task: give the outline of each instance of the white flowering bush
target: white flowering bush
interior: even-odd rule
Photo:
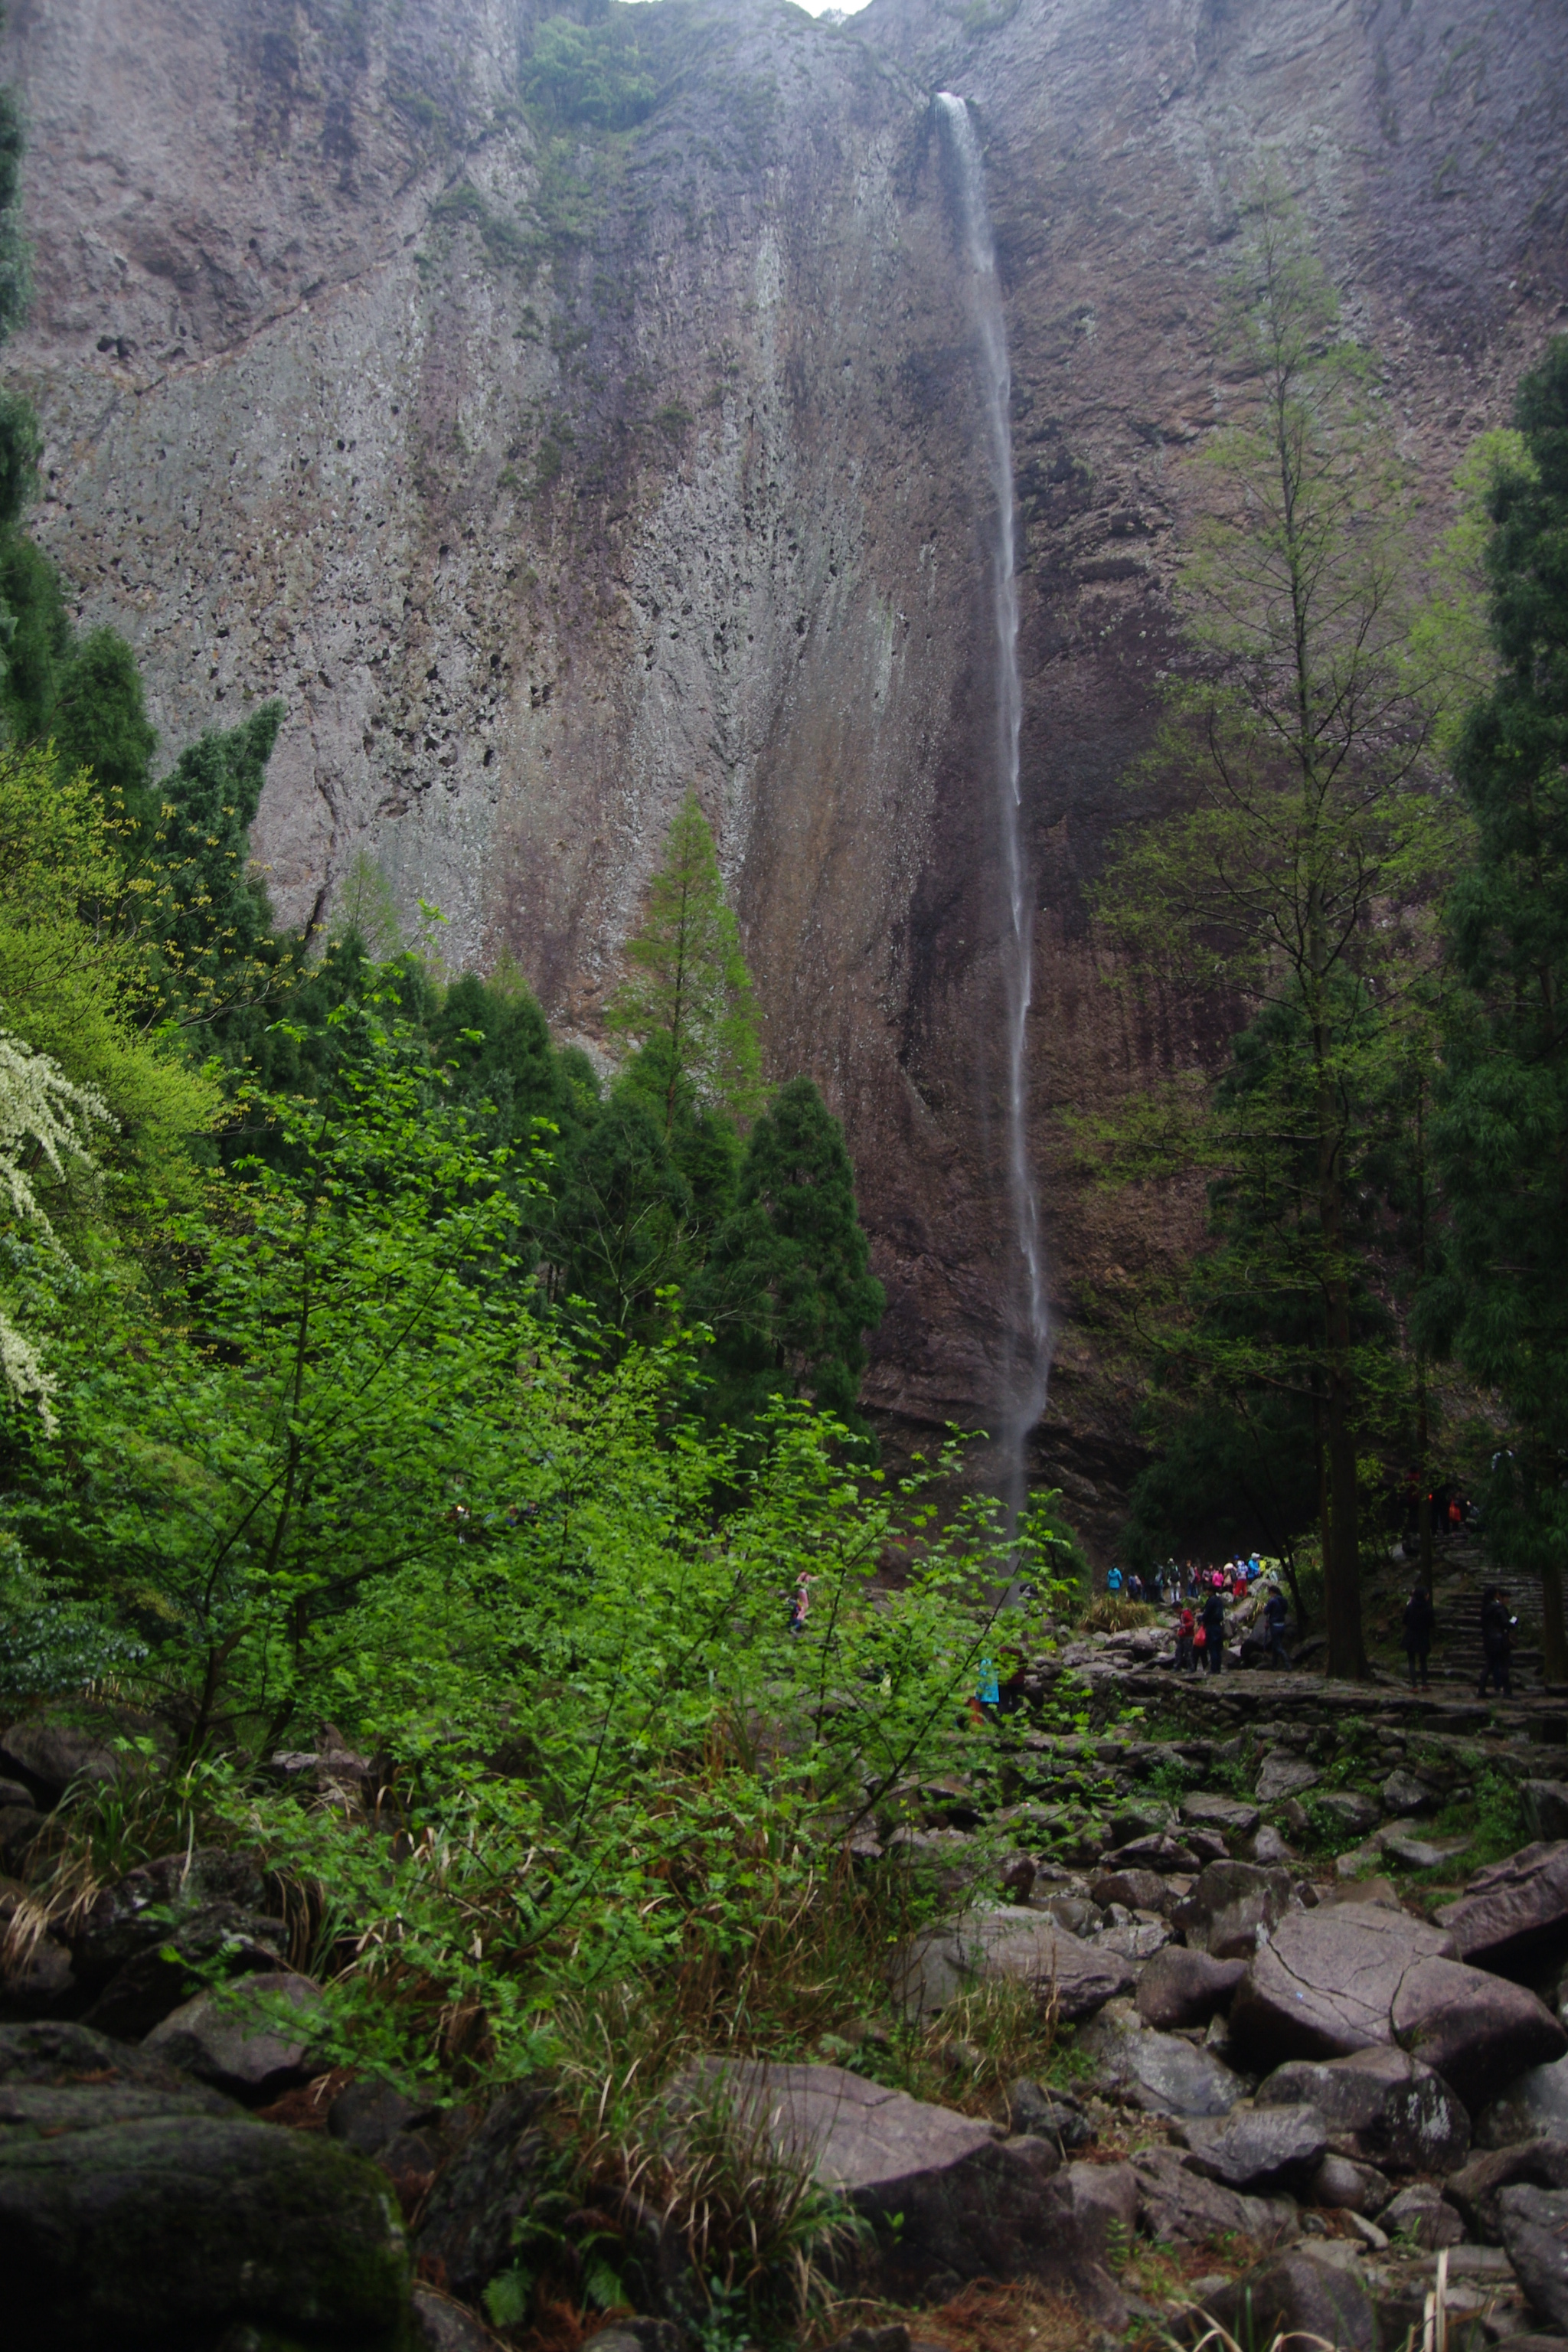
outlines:
[[[110,1123],[107,1105],[92,1089],[72,1083],[49,1055],[35,1051],[16,1036],[0,1030],[0,1206],[7,1202],[13,1227],[31,1230],[31,1238],[53,1244],[53,1229],[37,1188],[46,1172],[57,1181],[64,1181],[69,1160],[90,1165],[88,1140],[92,1126]],[[54,1380],[40,1360],[37,1341],[21,1327],[14,1297],[0,1297],[0,1383],[11,1396],[36,1408],[46,1428],[52,1433]]]

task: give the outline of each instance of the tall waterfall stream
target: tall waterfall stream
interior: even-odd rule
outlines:
[[[943,90],[935,102],[952,160],[986,418],[986,455],[994,504],[988,568],[994,633],[995,739],[993,757],[1007,917],[1002,944],[1005,1036],[1005,1140],[1009,1200],[1022,1281],[1016,1312],[1007,1317],[1005,1410],[1008,1500],[1016,1515],[1025,1502],[1025,1451],[1027,1436],[1045,1404],[1049,1370],[1050,1337],[1037,1192],[1028,1154],[1026,1034],[1032,994],[1033,908],[1023,852],[1020,783],[1021,684],[1019,675],[1015,509],[1010,418],[1011,380],[1004,312],[979,146],[964,100]]]

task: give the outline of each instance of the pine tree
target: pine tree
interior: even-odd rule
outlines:
[[[868,1249],[858,1215],[851,1163],[840,1127],[810,1078],[799,1076],[787,1083],[752,1130],[741,1175],[739,1206],[721,1228],[694,1299],[699,1312],[714,1327],[719,1367],[714,1405],[725,1419],[743,1419],[778,1391],[808,1398],[861,1433],[867,1427],[858,1410],[858,1383],[867,1360],[866,1335],[880,1322],[886,1302],[882,1285],[868,1272]]]
[[[1493,636],[1502,670],[1489,694],[1471,709],[1455,766],[1479,829],[1475,866],[1455,883],[1447,909],[1449,952],[1468,988],[1450,1024],[1435,1142],[1452,1223],[1446,1269],[1427,1287],[1428,1324],[1476,1379],[1500,1391],[1516,1427],[1499,1460],[1512,1475],[1489,1511],[1489,1533],[1500,1559],[1541,1569],[1546,1591],[1545,1658],[1550,1680],[1568,1680],[1562,1583],[1568,1555],[1568,338],[1559,338],[1521,387],[1515,412],[1528,459],[1502,472],[1489,500],[1494,529],[1487,556]]]
[[[187,990],[214,982],[223,966],[248,958],[267,930],[270,919],[265,886],[249,871],[248,829],[257,814],[268,763],[284,713],[280,702],[260,705],[234,730],[207,731],[185,750],[160,787],[163,804],[156,853],[174,880],[177,907],[168,935],[173,961]]]
[[[710,831],[694,791],[689,791],[671,826],[664,862],[650,883],[647,919],[625,949],[630,970],[606,1009],[611,1030],[660,1052],[666,1076],[663,1124],[667,1138],[673,1134],[683,1081],[689,1082],[697,1098],[742,1119],[753,1115],[762,1101],[758,1027],[754,995],[733,914],[727,903]]]
[[[144,689],[130,645],[112,629],[103,626],[89,633],[72,651],[59,677],[52,730],[60,759],[70,768],[89,768],[111,803],[117,801],[149,834],[155,826],[157,803],[148,780],[158,737],[146,715]]]
[[[1359,1677],[1368,1671],[1361,1619],[1358,1452],[1382,1406],[1368,1391],[1356,1330],[1358,1178],[1410,982],[1427,964],[1425,908],[1450,849],[1443,799],[1429,789],[1422,762],[1432,723],[1426,680],[1408,658],[1419,566],[1406,530],[1404,483],[1368,389],[1369,357],[1341,331],[1335,298],[1292,210],[1267,185],[1230,295],[1224,353],[1237,382],[1238,419],[1217,435],[1195,470],[1207,489],[1180,585],[1191,659],[1170,687],[1171,719],[1147,767],[1185,787],[1186,809],[1126,837],[1099,903],[1135,975],[1165,970],[1183,987],[1218,985],[1278,1015],[1267,1080],[1225,1107],[1212,1075],[1201,1075],[1196,1128],[1173,1126],[1176,1152],[1145,1150],[1138,1173],[1169,1175],[1230,1160],[1260,1202],[1291,1196],[1286,1220],[1251,1225],[1257,1273],[1267,1280],[1273,1255],[1289,1287],[1315,1300],[1314,1366],[1325,1473],[1321,1512],[1330,1672]],[[1132,1112],[1151,1137],[1162,1108]]]

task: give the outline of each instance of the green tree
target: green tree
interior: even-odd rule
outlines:
[[[867,1361],[866,1336],[880,1323],[886,1302],[882,1285],[869,1273],[868,1244],[858,1216],[852,1167],[841,1129],[811,1079],[799,1076],[787,1083],[752,1129],[741,1174],[739,1204],[719,1231],[693,1302],[715,1332],[718,1371],[713,1404],[723,1418],[741,1420],[756,1413],[774,1393],[807,1398],[862,1434],[869,1433],[858,1408],[858,1385]]]
[[[553,1301],[567,1307],[574,1297],[586,1301],[599,1322],[626,1343],[656,1338],[667,1321],[659,1294],[683,1281],[692,1215],[692,1198],[657,1120],[636,1097],[617,1094],[605,1107],[565,1164],[563,1186],[543,1244],[549,1265],[547,1289]]]
[[[1322,1539],[1331,1672],[1359,1676],[1367,1671],[1360,1613],[1357,1449],[1373,1414],[1354,1328],[1358,1263],[1354,1178],[1403,977],[1429,964],[1422,912],[1457,850],[1443,801],[1426,787],[1423,761],[1432,720],[1425,686],[1408,654],[1421,568],[1408,534],[1405,488],[1371,398],[1369,356],[1340,332],[1336,301],[1294,214],[1266,187],[1229,299],[1225,352],[1238,383],[1239,416],[1217,435],[1194,473],[1205,495],[1180,584],[1192,665],[1171,688],[1171,716],[1150,765],[1184,786],[1183,813],[1143,827],[1125,841],[1099,901],[1104,922],[1138,968],[1237,990],[1281,1013],[1274,1068],[1236,1134],[1266,1191],[1287,1172],[1298,1190],[1291,1262],[1311,1266],[1325,1465]],[[1215,1107],[1212,1079],[1198,1087],[1201,1125]]]
[[[171,967],[177,985],[189,995],[219,988],[226,969],[249,961],[270,927],[266,887],[250,869],[248,834],[259,803],[268,762],[284,714],[281,703],[261,704],[232,730],[208,731],[185,749],[159,789],[163,806],[157,835],[157,856],[174,883],[175,905],[165,932]]]
[[[660,1051],[666,1081],[663,1123],[667,1138],[673,1130],[684,1080],[698,1099],[742,1118],[752,1115],[762,1100],[758,1029],[754,995],[734,916],[727,904],[711,834],[694,791],[688,791],[671,827],[664,862],[651,879],[646,920],[626,944],[627,975],[610,1001],[606,1018],[612,1031]]]
[[[148,835],[156,831],[157,802],[149,779],[158,735],[147,718],[143,685],[130,645],[112,629],[100,626],[78,642],[58,669],[51,727],[59,758],[68,770],[89,770],[112,803],[122,807]]]
[[[1500,1395],[1514,1423],[1488,1528],[1502,1560],[1541,1569],[1546,1598],[1545,1652],[1549,1678],[1568,1681],[1562,1587],[1568,1551],[1568,338],[1558,338],[1520,387],[1515,415],[1526,461],[1503,467],[1488,500],[1493,529],[1486,557],[1493,637],[1501,669],[1490,692],[1469,711],[1455,765],[1478,831],[1475,864],[1456,881],[1446,909],[1448,952],[1464,986],[1453,1003],[1434,1139],[1450,1222],[1445,1266],[1428,1285],[1423,1308],[1436,1344],[1450,1344],[1469,1373]]]

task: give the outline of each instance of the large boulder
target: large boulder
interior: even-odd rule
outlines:
[[[115,1727],[107,1720],[89,1724],[73,1720],[68,1716],[50,1711],[19,1718],[0,1732],[0,1768],[18,1771],[26,1783],[41,1790],[49,1802],[57,1800],[74,1780],[108,1784],[127,1769],[126,1760],[111,1745]]]
[[[1363,2284],[1351,2270],[1302,2243],[1267,2257],[1205,2299],[1204,2315],[1223,2327],[1238,2345],[1262,2347],[1278,2339],[1310,2339],[1341,2352],[1373,2352],[1379,2335],[1376,2313]],[[1205,2333],[1202,2323],[1194,2323],[1194,2333]]]
[[[1474,2234],[1490,2244],[1500,2242],[1500,2199],[1503,2189],[1521,2184],[1556,2190],[1568,2189],[1568,2146],[1545,2139],[1520,2144],[1502,2150],[1478,2153],[1445,2183],[1445,2194]]]
[[[1390,2014],[1396,2042],[1438,2071],[1472,2113],[1484,2105],[1489,2090],[1531,2067],[1547,2064],[1568,2054],[1568,2032],[1532,1991],[1508,1979],[1437,1958],[1417,1960],[1402,1977]]]
[[[1149,2029],[1131,2002],[1111,2003],[1088,2029],[1079,2047],[1094,2064],[1096,2086],[1144,2111],[1178,2116],[1211,2117],[1227,2115],[1244,2095],[1247,2085],[1208,2049],[1185,2039]]]
[[[1292,2061],[1277,2069],[1258,2085],[1257,2106],[1310,2105],[1325,2117],[1332,2151],[1384,2170],[1428,2174],[1451,2172],[1464,2161],[1469,2140],[1469,2116],[1448,2085],[1425,2063],[1396,2047],[1374,2047],[1326,2062]]]
[[[1208,1791],[1193,1791],[1182,1798],[1180,1810],[1184,1824],[1190,1829],[1208,1830],[1225,1840],[1247,1838],[1258,1827],[1260,1816],[1259,1806]]]
[[[1531,1839],[1538,1843],[1553,1843],[1568,1840],[1568,1785],[1556,1781],[1532,1779],[1523,1781],[1520,1792],[1521,1813]]]
[[[1415,2180],[1399,2190],[1383,2208],[1378,2218],[1380,2227],[1388,2237],[1406,2236],[1426,2251],[1434,2252],[1463,2242],[1466,2228],[1457,2210],[1447,2201],[1436,2183]]]
[[[979,1985],[1012,1980],[1026,1983],[1060,2021],[1076,2023],[1131,1987],[1135,1969],[1122,1955],[1075,1937],[1047,1914],[997,1907],[982,1908],[924,1933],[903,1949],[894,1971],[894,1992],[905,2008],[921,2015],[937,2014],[959,1996]]]
[[[514,2234],[543,2185],[550,2150],[542,2122],[555,2091],[552,2079],[543,2076],[504,2091],[490,2105],[475,2131],[437,2177],[426,2205],[416,2242],[421,2268],[442,2280],[460,2300],[476,2304],[497,2272],[511,2261]],[[345,2131],[357,2121],[370,2126],[372,2115],[350,2113]]]
[[[1163,2243],[1206,2244],[1227,2236],[1239,2236],[1266,2245],[1285,2242],[1299,2234],[1295,2205],[1288,2199],[1273,2200],[1238,2194],[1218,2181],[1192,2171],[1174,2148],[1154,2147],[1140,2151],[1131,2160],[1140,2189],[1140,2221],[1146,2234]]]
[[[1239,2108],[1222,2123],[1193,2122],[1186,2126],[1188,2168],[1239,2192],[1305,2188],[1329,2149],[1329,2129],[1321,2115],[1311,2105]]]
[[[1567,2056],[1552,2063],[1537,2066],[1521,2074],[1479,2117],[1476,2127],[1476,2141],[1482,2148],[1496,2149],[1542,2137],[1568,2142],[1568,2060]]]
[[[1272,1933],[1281,1921],[1300,1907],[1288,1871],[1236,1861],[1220,1861],[1205,1865],[1186,1901],[1172,1912],[1173,1924],[1184,1933],[1189,1947],[1217,1959],[1250,1958],[1258,1948],[1260,1933]]]
[[[226,1902],[216,1902],[187,1914],[166,1930],[164,1937],[123,1963],[85,2012],[85,2021],[111,2036],[139,2040],[196,1993],[202,1975],[216,1968],[228,1976],[258,1972],[275,1974],[284,1970],[289,1939],[282,1922],[254,1914]]]
[[[262,1919],[275,1938],[287,1935],[268,1903],[267,1881],[259,1864],[250,1855],[217,1847],[195,1847],[143,1864],[102,1889],[68,1931],[76,1974],[84,1985],[105,1984],[128,1962],[166,1942],[184,1920],[221,1906],[230,1915]]]
[[[1394,2039],[1390,2012],[1405,1970],[1419,1959],[1452,1957],[1453,1947],[1442,1930],[1381,1906],[1355,1906],[1314,1910],[1285,1918],[1252,1963],[1231,2007],[1230,2036],[1238,2052],[1262,2064],[1294,2058],[1330,2058]]]
[[[322,2004],[320,1990],[310,1979],[285,1969],[252,1974],[234,1991],[205,1991],[174,2010],[147,2035],[145,2046],[198,2079],[259,2105],[308,2077],[311,2070],[311,2035]],[[279,2006],[293,2013],[291,2018],[276,2014]]]
[[[1548,1842],[1525,1847],[1509,1859],[1483,1870],[1469,1881],[1461,1895],[1436,1914],[1439,1925],[1451,1936],[1458,1958],[1490,1969],[1510,1969],[1528,1962],[1541,1952],[1568,1942],[1568,1842]]]
[[[1519,2184],[1501,2189],[1497,2200],[1500,2239],[1521,2285],[1534,2310],[1557,2328],[1568,2329],[1568,2191]]]
[[[302,2352],[352,2345],[360,2352],[403,2352],[411,2328],[408,2256],[391,2192],[379,2173],[318,2135],[282,2131],[242,2115],[156,2061],[77,2026],[0,2028],[0,2242],[5,2249],[5,2315],[9,2341],[58,2352],[165,2352],[169,2346],[285,2338]]]
[[[1259,1806],[1268,1807],[1295,1797],[1319,1784],[1321,1774],[1317,1768],[1287,1750],[1276,1749],[1265,1757],[1256,1786],[1256,1795]]]
[[[1119,2326],[1126,2310],[1100,2258],[1105,2220],[1100,2206],[1091,2210],[1074,2167],[1063,2171],[1050,2143],[1037,2137],[999,2139],[996,2126],[924,2103],[835,2067],[710,2059],[692,2067],[672,2086],[670,2105],[676,2130],[695,2107],[722,2105],[736,2131],[750,2140],[762,2134],[776,2155],[810,2162],[818,2184],[842,2197],[868,2227],[855,2261],[861,2284],[880,2294],[912,2294],[939,2274],[1034,2280],[1075,2296],[1092,2314]]]
[[[1243,1959],[1215,1960],[1205,1952],[1184,1946],[1167,1945],[1149,1962],[1140,1976],[1135,1998],[1138,2010],[1147,2024],[1161,2030],[1205,2025],[1228,2005],[1246,1972],[1247,1963]]]

